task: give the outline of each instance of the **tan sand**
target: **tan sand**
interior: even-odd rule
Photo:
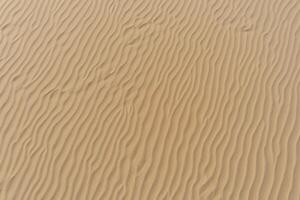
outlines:
[[[300,0],[295,0],[0,0],[0,200],[248,200],[300,200]]]

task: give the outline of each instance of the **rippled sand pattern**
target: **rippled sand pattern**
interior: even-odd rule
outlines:
[[[248,200],[300,200],[300,0],[0,0],[0,200]]]

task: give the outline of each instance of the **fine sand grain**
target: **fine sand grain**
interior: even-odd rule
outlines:
[[[300,0],[0,0],[0,200],[300,200]]]

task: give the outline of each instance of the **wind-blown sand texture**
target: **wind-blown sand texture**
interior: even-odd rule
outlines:
[[[300,200],[300,0],[0,0],[0,200],[247,200]]]

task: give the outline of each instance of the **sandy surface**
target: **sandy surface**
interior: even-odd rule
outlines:
[[[300,0],[295,0],[0,0],[0,200],[248,200],[300,200]]]

